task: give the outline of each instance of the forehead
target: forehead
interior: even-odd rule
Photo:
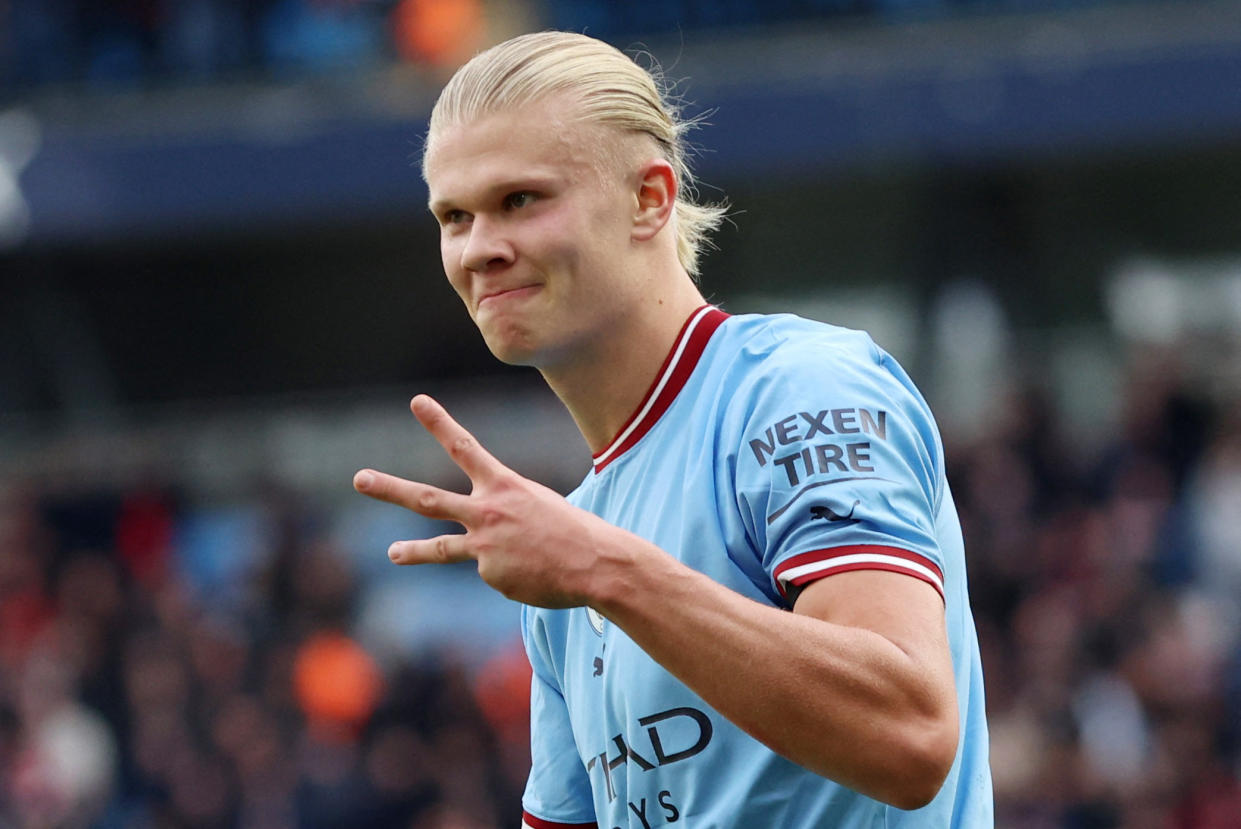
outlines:
[[[573,103],[556,98],[509,108],[445,126],[429,137],[423,167],[432,202],[455,201],[469,197],[474,191],[524,177],[552,177],[575,181],[590,175],[600,177],[617,144],[625,140],[612,129],[577,118]]]
[[[457,165],[504,160],[508,163],[528,163],[561,160],[570,164],[581,160],[582,152],[588,144],[581,137],[587,126],[570,117],[570,113],[546,103],[504,109],[447,125],[430,136],[424,160],[424,168],[429,180]]]

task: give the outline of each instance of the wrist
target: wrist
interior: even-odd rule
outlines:
[[[670,584],[675,577],[673,571],[681,565],[672,557],[650,542],[634,534],[610,526],[596,547],[595,564],[590,573],[587,604],[614,621],[627,615],[626,611],[637,603],[647,603],[658,591],[660,584]]]

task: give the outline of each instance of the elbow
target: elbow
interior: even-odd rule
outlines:
[[[920,809],[931,803],[941,791],[956,759],[959,729],[956,709],[953,705],[948,713],[915,717],[899,723],[889,723],[879,739],[869,744],[870,751],[850,753],[852,767],[804,764],[808,768],[861,794],[898,809],[909,811]]]
[[[877,798],[901,810],[916,810],[931,803],[943,787],[956,757],[959,731],[956,708],[947,716],[942,716],[933,721],[922,723],[917,730],[908,737],[899,763],[893,768],[887,789]]]

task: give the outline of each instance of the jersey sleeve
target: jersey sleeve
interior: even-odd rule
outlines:
[[[747,395],[735,470],[737,502],[752,550],[779,595],[791,608],[801,590],[814,580],[847,571],[868,569],[898,572],[929,583],[944,597],[943,559],[934,527],[943,491],[943,452],[929,408],[899,365],[861,333],[847,347],[836,342],[788,344],[772,354]]]
[[[527,653],[533,669],[531,692],[531,769],[522,799],[523,823],[533,829],[595,829],[596,823],[589,779],[574,742],[567,709],[550,655],[545,634],[529,607],[522,607],[522,631]]]

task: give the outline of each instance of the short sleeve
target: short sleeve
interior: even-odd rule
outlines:
[[[590,784],[573,738],[567,707],[554,671],[546,639],[530,607],[523,607],[522,616],[523,639],[533,670],[531,693],[531,770],[522,800],[523,817],[526,824],[534,829],[562,829],[566,827],[597,827]]]
[[[925,581],[944,596],[943,560],[936,534],[936,516],[944,488],[942,446],[928,407],[901,367],[860,332],[846,332],[835,337],[783,344],[768,356],[739,405],[744,407],[735,471],[738,506],[752,546],[771,582],[790,607],[801,589],[814,580],[846,571],[865,569],[894,571]]]

